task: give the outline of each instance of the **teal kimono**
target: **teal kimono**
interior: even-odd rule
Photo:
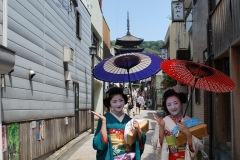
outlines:
[[[96,159],[99,160],[113,160],[115,155],[123,154],[128,152],[124,150],[124,147],[125,143],[123,135],[124,135],[124,130],[127,122],[131,120],[131,118],[127,115],[126,114],[121,122],[110,113],[106,113],[104,116],[106,117],[106,122],[108,138],[108,142],[104,142],[102,135],[100,131],[101,129],[102,121],[100,120],[99,119],[97,127],[93,140],[93,148],[98,151],[97,152]],[[143,153],[145,141],[146,141],[146,137],[145,133],[142,133],[142,142],[139,142],[139,140],[138,136],[136,136],[136,140],[134,144],[132,146],[132,151],[130,152],[135,152],[135,160],[141,160],[141,154]],[[120,140],[116,143],[116,138]],[[118,147],[113,146],[118,143]]]

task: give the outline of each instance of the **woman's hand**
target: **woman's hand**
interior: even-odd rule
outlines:
[[[195,152],[194,151],[192,147],[192,135],[190,131],[183,122],[182,122],[178,124],[178,127],[179,131],[180,131],[184,134],[186,135],[187,141],[191,152]]]
[[[162,128],[165,128],[165,124],[164,120],[160,117],[159,117],[155,114],[153,112],[153,116],[154,118],[159,124]]]
[[[133,122],[133,126],[137,132],[138,134],[139,141],[142,142],[142,132],[138,121],[134,119]]]
[[[89,110],[90,112],[98,117],[103,121],[101,122],[106,122],[106,117],[105,117],[102,115],[93,111]]]
[[[162,118],[157,116],[157,115],[153,113],[153,115],[154,119],[158,122],[160,126],[159,129],[159,142],[162,147],[163,140],[164,138],[164,134],[165,122]]]
[[[102,123],[101,128],[101,132],[103,139],[105,143],[108,143],[107,131],[106,127],[107,129],[106,124],[106,117],[105,117],[102,115],[93,111],[89,110],[89,114],[90,112],[100,118],[98,119],[101,119]]]
[[[183,122],[182,122],[178,124],[178,127],[179,131],[180,131],[186,135],[187,136],[191,136],[191,132],[189,130]]]
[[[135,131],[142,132],[138,121],[134,119],[133,122],[133,127],[137,130]]]

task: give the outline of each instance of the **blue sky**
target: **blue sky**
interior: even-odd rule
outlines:
[[[130,33],[134,36],[144,39],[144,41],[149,41],[164,40],[168,27],[171,21],[169,18],[171,17],[171,0],[102,0],[102,11],[105,18],[110,29],[110,39],[115,40],[126,35],[127,31],[127,11],[129,11],[130,25]]]

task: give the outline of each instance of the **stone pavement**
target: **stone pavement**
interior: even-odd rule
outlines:
[[[86,132],[85,132],[78,137],[71,141],[60,149],[50,156],[47,160],[87,160],[85,159],[92,160],[96,160],[96,151],[94,150],[92,146],[93,134],[90,134],[90,130]],[[152,113],[156,113],[156,111],[150,110],[141,110],[141,111],[140,115],[136,115],[135,118],[144,118],[149,120],[149,130],[146,135],[147,135],[147,141],[146,139],[145,149],[141,159],[144,160],[152,160],[159,159],[159,150],[155,150],[151,144],[151,141],[150,141],[154,131],[154,129],[156,122],[153,118]]]

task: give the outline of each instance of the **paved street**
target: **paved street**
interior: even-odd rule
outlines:
[[[96,152],[92,147],[93,134],[90,134],[90,131],[88,131],[83,134],[72,141],[63,147],[48,158],[48,160],[84,160],[88,159],[91,160],[95,160]],[[151,144],[150,140],[153,134],[155,123],[156,123],[151,114],[156,112],[155,111],[149,110],[141,110],[140,116],[139,114],[134,117],[139,118],[144,118],[149,120],[149,130],[147,133],[147,139],[144,152],[142,156],[142,160],[147,160],[152,159],[150,160],[155,160],[157,155],[159,156],[156,151]]]

